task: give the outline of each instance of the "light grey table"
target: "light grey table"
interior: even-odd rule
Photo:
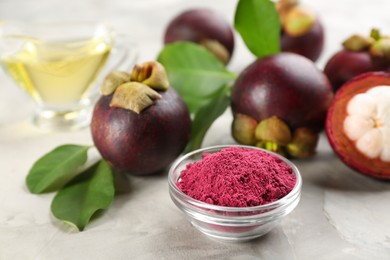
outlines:
[[[325,136],[321,137],[317,155],[309,160],[295,161],[303,176],[303,190],[300,204],[279,226],[264,237],[245,243],[227,243],[209,239],[193,228],[169,199],[166,175],[143,177],[132,177],[121,180],[122,189],[109,210],[90,224],[84,232],[79,233],[54,219],[49,208],[53,194],[33,195],[28,192],[24,182],[28,169],[38,157],[60,144],[69,143],[92,144],[89,129],[67,133],[45,133],[33,127],[28,119],[34,107],[29,98],[1,73],[0,83],[0,259],[220,259],[390,259],[390,183],[377,181],[358,174],[343,165],[330,149]],[[203,0],[195,1],[173,0],[113,0],[109,1],[99,0],[38,0],[34,1],[12,0],[0,0],[0,19],[36,21],[93,20],[110,22],[121,32],[131,33],[141,47],[139,61],[153,60],[161,48],[164,28],[173,15],[186,8],[197,6],[206,6],[220,10],[232,22],[236,1],[226,0]],[[385,33],[390,34],[390,2],[386,0],[325,0],[309,1],[304,2],[314,7],[320,14],[326,28],[326,49],[317,64],[321,68],[330,55],[339,48],[339,43],[348,35],[355,32],[366,33],[374,26],[382,29]],[[229,110],[215,122],[207,135],[203,146],[235,143],[230,135],[231,114]],[[239,37],[235,37],[237,45],[230,69],[239,73],[254,57],[247,51]]]

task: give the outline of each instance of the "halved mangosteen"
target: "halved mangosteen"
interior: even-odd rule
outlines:
[[[368,72],[352,79],[343,85],[337,93],[327,114],[326,127],[326,133],[330,144],[335,152],[345,164],[363,174],[380,179],[390,179],[390,74],[383,72]]]

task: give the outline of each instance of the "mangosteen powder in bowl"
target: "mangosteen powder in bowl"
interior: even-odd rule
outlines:
[[[178,159],[172,166],[169,172],[169,186],[170,196],[179,209],[183,211],[194,226],[207,235],[217,238],[236,241],[252,239],[264,235],[277,225],[283,217],[292,211],[299,203],[302,181],[298,169],[288,160],[274,153],[255,147],[237,145],[235,146],[215,146],[194,151]]]

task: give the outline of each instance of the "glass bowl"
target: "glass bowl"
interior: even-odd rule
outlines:
[[[189,220],[198,230],[211,237],[225,240],[236,241],[241,241],[248,240],[259,237],[267,233],[280,223],[280,221],[296,207],[299,202],[300,198],[302,182],[301,176],[296,166],[284,157],[269,151],[251,146],[233,145],[237,147],[260,150],[273,155],[279,158],[292,168],[296,178],[296,183],[293,189],[284,197],[271,203],[259,206],[251,207],[228,207],[209,204],[192,198],[181,191],[176,184],[180,177],[181,172],[185,169],[187,164],[202,160],[203,153],[214,153],[226,148],[233,146],[231,145],[222,145],[204,148],[189,153],[177,159],[172,165],[169,171],[168,179],[169,185],[169,191],[171,198],[178,208],[183,212]]]

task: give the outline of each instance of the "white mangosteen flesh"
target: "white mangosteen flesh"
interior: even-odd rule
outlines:
[[[372,159],[377,158],[385,162],[390,162],[390,86],[377,86],[368,90],[367,92],[358,94],[351,98],[347,105],[347,116],[343,123],[344,132],[349,139],[353,141],[358,151]]]

